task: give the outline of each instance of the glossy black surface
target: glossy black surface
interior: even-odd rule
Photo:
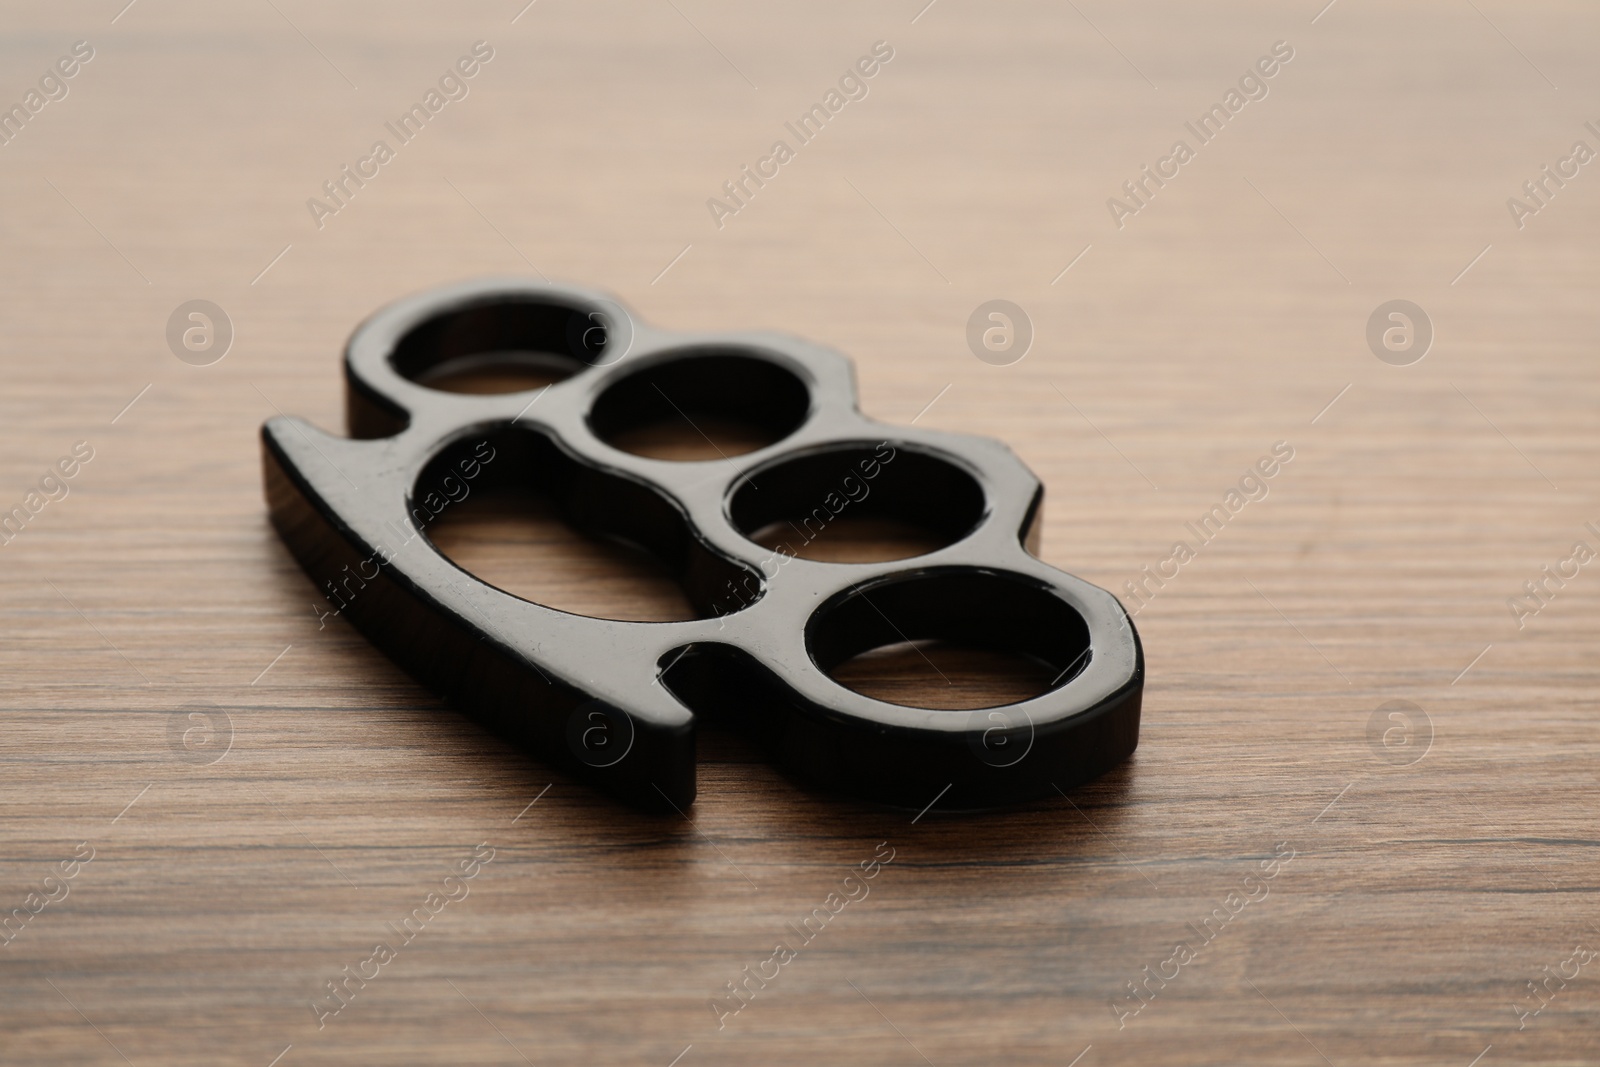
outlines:
[[[712,717],[754,735],[802,783],[907,808],[978,809],[1052,793],[1098,776],[1136,748],[1144,667],[1139,640],[1122,606],[1108,592],[1044,564],[1023,547],[1035,538],[1042,487],[1010,450],[994,440],[872,421],[857,411],[852,366],[841,354],[776,333],[685,335],[649,329],[599,293],[514,279],[490,279],[435,290],[388,306],[359,327],[345,352],[350,438],[328,434],[296,418],[272,418],[262,429],[266,492],[273,525],[330,604],[400,665],[463,710],[542,757],[640,806],[685,808],[695,799],[695,718]],[[544,493],[576,529],[646,548],[677,575],[701,619],[668,623],[616,622],[564,613],[510,595],[459,569],[428,541],[426,525],[468,493],[502,484]],[[864,650],[927,638],[1022,653],[1049,664],[1053,687],[1023,702],[973,711],[920,710],[870,698],[834,682],[827,671]],[[801,542],[844,517],[898,520],[945,545],[924,555],[882,563],[823,563],[764,549],[749,536],[780,522]],[[617,448],[631,429],[669,417],[745,421],[773,442],[746,454],[693,463],[650,458]],[[465,396],[422,384],[480,364],[511,360],[565,377],[543,391]]]

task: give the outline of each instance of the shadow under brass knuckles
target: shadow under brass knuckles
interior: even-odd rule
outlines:
[[[773,333],[680,334],[648,328],[611,299],[582,289],[495,278],[438,289],[389,305],[356,329],[345,353],[349,439],[326,433],[297,418],[271,418],[262,429],[266,494],[273,524],[309,576],[376,646],[463,711],[577,776],[645,808],[687,807],[696,796],[695,723],[703,715],[753,734],[794,777],[828,790],[904,807],[973,810],[1035,797],[1097,777],[1136,748],[1144,670],[1140,639],[1115,597],[1034,557],[1043,487],[1015,455],[996,440],[872,421],[858,412],[851,362],[824,347]],[[663,623],[611,621],[565,613],[505,593],[457,567],[430,543],[424,527],[468,486],[518,486],[547,495],[577,530],[646,548],[675,572],[701,618]],[[1018,703],[966,712],[910,708],[870,698],[836,683],[827,672],[859,653],[899,642],[938,640],[1035,656],[1056,676],[1045,693]],[[749,536],[777,521],[814,531],[838,514],[908,523],[947,542],[927,555],[884,563],[832,563],[770,553]],[[607,443],[627,430],[675,416],[693,421],[728,416],[761,426],[776,442],[734,459],[683,462],[638,456]],[[428,387],[438,376],[516,359],[570,375],[541,391],[465,396]]]

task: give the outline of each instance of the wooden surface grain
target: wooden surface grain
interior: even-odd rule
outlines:
[[[0,32],[0,102],[19,101],[80,40],[95,52],[0,150],[0,509],[30,509],[0,555],[0,916],[25,910],[0,947],[0,1062],[7,1064],[1042,1064],[1591,1064],[1600,1057],[1600,923],[1595,658],[1600,572],[1572,562],[1575,541],[1600,550],[1595,306],[1600,170],[1573,162],[1559,187],[1540,170],[1600,144],[1595,9],[1573,2],[1005,3],[470,2],[448,5],[9,0]],[[683,329],[784,329],[851,354],[870,415],[1004,438],[1047,484],[1043,558],[1126,596],[1149,657],[1142,744],[1128,765],[1065,798],[983,817],[887,811],[819,795],[787,779],[736,738],[704,734],[700,799],[685,819],[636,815],[484,735],[419,688],[339,620],[318,626],[317,595],[266,524],[256,432],[276,410],[342,427],[340,345],[359,320],[392,298],[491,272],[546,276],[611,290],[649,321]],[[449,550],[493,578],[578,609],[672,616],[671,583],[512,506],[488,505],[451,526]],[[319,227],[306,205],[479,40],[494,52],[456,98]],[[706,204],[881,40],[894,58],[720,228]],[[883,856],[872,879],[735,1015],[712,1006],[858,871]],[[192,298],[220,304],[236,333],[225,359],[193,367],[168,350],[167,318]],[[996,367],[968,350],[967,317],[997,297],[1022,306],[1036,334],[1025,359]],[[1368,317],[1396,298],[1420,304],[1436,333],[1425,359],[1395,367],[1368,348]],[[1280,42],[1294,52],[1206,144],[1186,130]],[[1282,441],[1294,452],[1207,544],[1187,531]],[[1120,221],[1106,203],[1184,139],[1194,155]],[[334,1016],[312,1006],[387,940],[400,947]],[[1183,540],[1195,551],[1142,608],[1124,590]],[[856,679],[913,697],[930,683],[899,661]],[[79,441],[94,454],[70,479],[27,498]],[[420,905],[432,917],[408,943],[391,930]]]

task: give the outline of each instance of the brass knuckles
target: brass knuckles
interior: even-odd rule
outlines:
[[[979,809],[1052,793],[1103,774],[1136,748],[1143,677],[1142,648],[1131,621],[1113,595],[1033,557],[1043,487],[1007,446],[990,439],[876,422],[859,413],[850,361],[815,344],[772,333],[680,334],[646,327],[615,302],[590,290],[494,278],[437,289],[387,306],[357,328],[345,352],[350,439],[325,433],[297,418],[271,418],[262,429],[266,491],[273,524],[310,577],[378,648],[457,707],[551,762],[642,807],[687,806],[695,799],[695,717],[712,716],[755,735],[793,776],[818,787],[908,808]],[[517,483],[549,494],[576,528],[645,546],[675,570],[702,619],[669,623],[620,622],[577,616],[526,601],[477,580],[439,553],[420,531],[471,473],[476,487]],[[1052,689],[1020,703],[968,712],[913,709],[869,698],[834,682],[825,671],[860,652],[902,640],[942,639],[1033,654],[1060,673]],[[948,546],[912,559],[849,565],[773,555],[745,535],[784,519],[809,532],[846,506],[863,517],[898,518],[950,539]],[[776,443],[730,460],[675,462],[621,452],[603,438],[671,411],[741,414],[782,436]],[[474,397],[431,389],[416,380],[505,352],[534,353],[576,372],[546,390]]]

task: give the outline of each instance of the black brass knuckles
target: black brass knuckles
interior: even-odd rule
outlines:
[[[350,439],[328,434],[297,418],[271,418],[262,429],[266,491],[273,524],[320,591],[380,649],[455,705],[549,761],[641,806],[686,808],[696,796],[695,719],[704,715],[753,733],[794,776],[823,788],[908,808],[979,809],[1046,794],[1094,778],[1126,758],[1136,747],[1144,670],[1140,643],[1128,615],[1109,592],[1044,564],[1024,548],[1036,539],[1043,488],[1017,457],[996,440],[873,421],[858,412],[852,366],[840,353],[774,333],[680,334],[645,327],[611,299],[582,289],[493,278],[442,288],[389,305],[356,329],[345,354]],[[461,570],[433,547],[423,528],[468,486],[517,485],[548,495],[576,529],[645,547],[676,573],[701,619],[667,623],[609,621],[561,612],[508,594]],[[1046,693],[1016,704],[967,712],[909,708],[866,697],[833,681],[826,672],[859,653],[894,643],[934,639],[1024,653],[1045,662],[1057,677]],[[927,555],[884,563],[830,563],[771,553],[746,536],[777,520],[813,531],[847,507],[860,516],[905,521],[950,542]],[[617,433],[676,413],[691,420],[734,415],[769,429],[778,442],[732,459],[680,462],[638,456],[607,444]],[[428,388],[422,381],[511,354],[572,373],[544,391],[470,396]]]

